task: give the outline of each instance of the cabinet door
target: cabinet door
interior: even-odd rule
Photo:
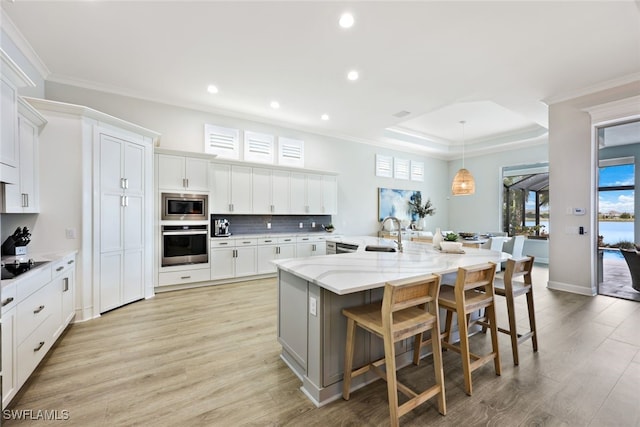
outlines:
[[[243,166],[234,166],[231,167],[231,195],[232,213],[237,214],[252,214],[252,168]]]
[[[306,192],[306,178],[305,174],[292,172],[290,178],[290,205],[292,214],[303,214],[307,213]]]
[[[260,274],[273,273],[277,271],[276,267],[270,262],[276,258],[277,245],[263,245],[257,247],[257,273]]]
[[[273,207],[272,213],[279,214],[286,214],[290,212],[290,186],[291,176],[290,172],[277,170],[273,170],[271,183],[272,187],[271,191],[272,197],[272,201],[271,203]],[[255,187],[254,192],[255,194]]]
[[[318,241],[313,244],[313,247],[312,256],[326,255],[326,242],[324,241]]]
[[[337,176],[324,175],[322,178],[323,184],[322,195],[323,193],[323,213],[332,215],[337,214]]]
[[[123,172],[123,162],[122,158],[123,146],[124,141],[101,134],[99,167],[100,203],[99,212],[101,220],[99,225],[100,241],[100,253],[104,253],[122,250],[124,246],[123,239],[123,207],[125,202],[124,195],[124,184],[122,180]]]
[[[208,182],[209,184],[208,176],[209,162],[205,159],[186,157],[185,160],[185,168],[186,188],[190,191],[209,191]]]
[[[235,270],[235,276],[239,277],[251,275],[255,275],[257,272],[257,249],[254,245],[253,247],[236,247]]]
[[[322,175],[311,174],[307,174],[306,177],[307,189],[306,187],[307,207],[307,212],[313,214],[319,214],[323,213],[323,186]]]
[[[17,342],[16,323],[15,319],[16,315],[16,307],[2,313],[2,326],[1,337],[2,343],[1,347],[2,379],[2,408],[5,408],[17,390],[17,383],[16,356]]]
[[[157,154],[157,159],[158,171],[157,176],[159,189],[181,191],[184,189],[185,167],[185,158],[181,156],[177,156],[161,154]]]
[[[19,166],[18,171],[19,179],[17,183],[5,185],[4,204],[4,212],[9,213],[39,213],[38,174],[38,132],[37,127],[20,115],[18,121],[19,161]]]
[[[296,253],[297,257],[305,257],[312,256],[313,254],[313,243],[310,243],[307,242],[303,243],[298,243],[296,246]]]
[[[1,181],[14,184],[18,182],[19,152],[17,133],[18,124],[17,119],[17,89],[4,79],[0,79],[0,116],[2,125],[0,128],[0,163],[7,166],[1,168],[2,172]]]
[[[231,166],[225,164],[213,163],[210,167],[211,194],[210,199],[210,212],[216,214],[231,213]]]
[[[282,244],[280,245],[279,246],[279,252],[277,256],[278,259],[295,258],[296,256],[296,245],[294,244]]]
[[[62,312],[63,328],[67,326],[72,319],[75,312],[74,302],[75,288],[75,267],[73,264],[74,260],[70,260],[72,263],[67,268],[62,277],[61,287],[62,299]]]
[[[131,249],[124,252],[123,267],[122,298],[119,306],[144,298],[144,248],[139,248],[137,249]]]
[[[212,249],[210,254],[211,268],[211,280],[216,280],[234,277],[234,265],[235,261],[234,254],[235,248],[223,248],[221,249]]]
[[[100,313],[104,312],[120,306],[122,299],[121,291],[122,287],[123,265],[123,252],[112,252],[100,255],[99,275],[100,287]]]
[[[272,192],[272,172],[270,169],[258,168],[253,168],[252,173],[252,191],[253,213],[256,214],[268,214],[273,213]]]

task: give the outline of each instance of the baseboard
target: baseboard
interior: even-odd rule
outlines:
[[[595,296],[597,293],[592,290],[591,287],[587,287],[555,281],[547,281],[547,289],[562,291],[577,294],[588,296]]]

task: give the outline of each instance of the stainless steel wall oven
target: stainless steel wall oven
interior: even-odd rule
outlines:
[[[166,225],[162,226],[162,267],[167,266],[191,264],[208,263],[208,250],[209,244],[208,225]]]

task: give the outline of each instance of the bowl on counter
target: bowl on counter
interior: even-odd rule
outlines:
[[[441,241],[440,244],[441,250],[445,252],[461,252],[462,250],[462,244],[461,242]]]

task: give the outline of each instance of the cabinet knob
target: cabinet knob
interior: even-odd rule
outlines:
[[[40,305],[37,309],[33,310],[33,313],[36,314],[40,313],[45,307],[44,305]]]

